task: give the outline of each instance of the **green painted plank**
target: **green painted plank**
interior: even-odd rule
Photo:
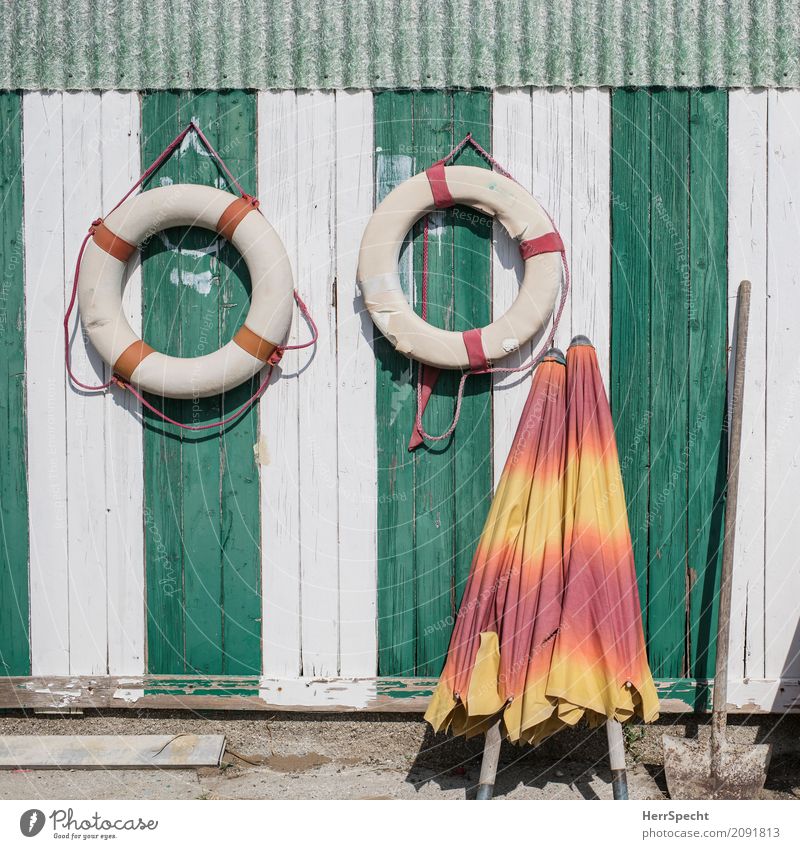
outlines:
[[[415,414],[414,382],[417,370],[382,338],[376,340],[379,490],[378,505],[378,553],[379,669],[381,675],[437,675],[443,666],[456,608],[485,517],[492,491],[490,388],[487,378],[474,379],[469,385],[456,437],[408,454],[407,445]],[[376,180],[379,200],[393,187],[442,156],[470,129],[487,149],[490,144],[490,95],[486,92],[421,91],[412,93],[380,92],[375,99]],[[432,215],[429,238],[428,321],[451,330],[485,325],[490,319],[491,289],[491,224],[464,209]],[[425,415],[426,430],[434,434],[444,431],[452,419],[459,374],[444,371]],[[414,304],[421,311],[422,223],[414,227]],[[481,166],[480,157],[466,150],[458,161]],[[410,283],[407,267],[400,265],[407,293]]]
[[[260,495],[259,474],[253,447],[258,442],[258,415],[255,410],[240,421],[225,429],[222,435],[221,450],[222,611],[223,661],[225,673],[232,675],[258,674],[261,670],[261,568],[260,545]],[[255,147],[257,115],[253,98],[242,91],[219,95],[220,124],[218,137],[227,163],[247,193],[257,193]],[[226,344],[243,324],[250,305],[250,281],[245,265],[237,251],[225,242],[220,252],[221,267],[230,270],[221,276],[221,311],[220,342]],[[227,416],[244,404],[260,384],[262,376],[258,376],[225,394],[222,400],[222,415]],[[227,190],[236,191],[232,185]]]
[[[378,623],[379,671],[381,675],[412,676],[415,668],[414,505],[414,462],[406,447],[414,420],[415,408],[411,361],[396,353],[391,344],[376,331],[374,347],[376,358],[376,416],[378,483],[377,523],[378,581]],[[397,185],[414,174],[415,166],[412,150],[412,94],[387,91],[376,93],[374,101],[374,120],[376,176],[376,201],[380,201]],[[401,280],[407,295],[411,285],[407,245],[400,262]]]
[[[459,425],[454,436],[455,466],[455,548],[453,614],[457,611],[477,544],[484,525],[493,494],[491,378],[487,375],[469,378],[466,384]],[[455,300],[454,329],[461,331],[490,324],[492,315],[492,220],[470,208],[458,207],[453,214]],[[469,132],[483,148],[491,153],[491,97],[489,92],[454,92],[454,137],[457,142]],[[490,167],[485,159],[470,146],[458,156],[457,164]]]
[[[612,94],[611,204],[611,403],[621,463],[645,632],[648,633],[648,527],[650,406],[650,97],[647,92],[619,89]]]
[[[658,677],[681,677],[685,671],[687,548],[687,456],[689,436],[688,405],[688,333],[690,274],[689,257],[688,92],[670,90],[653,92],[651,99],[651,242],[652,264],[651,287],[651,407],[649,525],[649,655],[653,674]]]
[[[147,606],[147,671],[165,674],[179,674],[185,671],[183,594],[184,590],[181,441],[178,433],[145,411],[144,457],[145,551]],[[142,255],[143,269],[143,337],[166,353],[177,354],[181,351],[182,319],[179,300],[184,289],[170,284],[170,273],[174,262],[160,237],[155,237],[144,247]],[[145,95],[142,102],[142,164],[144,168],[160,153],[169,137],[178,133],[180,120],[178,94]],[[179,158],[173,156],[160,168],[154,186],[167,181],[180,182]],[[179,420],[184,406],[178,401],[151,397],[151,401],[172,418]],[[180,237],[180,231],[172,229],[163,235],[174,243]]]
[[[690,591],[689,674],[695,678],[708,678],[714,675],[715,643],[719,576],[721,568],[727,451],[725,424],[727,365],[727,194],[728,164],[727,151],[728,95],[724,90],[690,93],[690,214],[691,300],[689,320],[689,419],[691,435],[688,457],[688,560]]]
[[[454,498],[455,454],[453,440],[449,439],[419,447],[415,453],[415,569],[417,634],[416,675],[435,675],[441,671],[448,647],[452,612],[454,542],[456,518]],[[454,288],[452,212],[438,211],[430,215],[428,267],[428,323],[449,330],[454,330]],[[423,91],[414,94],[413,144],[418,169],[425,167],[449,152],[453,145],[453,99],[451,93],[440,91]],[[446,430],[452,418],[458,375],[451,370],[443,370],[426,410],[424,424],[427,432],[436,435]],[[422,288],[423,226],[420,221],[415,228],[414,245],[414,264],[417,312],[421,314]]]
[[[22,105],[19,93],[0,93],[0,263],[0,360],[2,367],[0,379],[0,675],[31,675],[29,628],[29,546],[26,462],[25,385],[25,331],[22,148]]]
[[[260,668],[260,577],[258,477],[252,448],[257,424],[256,408],[220,433],[216,429],[200,435],[183,433],[148,414],[146,418],[145,459],[146,548],[148,607],[148,670],[165,675],[187,671],[215,674],[258,672]],[[237,254],[206,231],[182,228],[167,231],[149,244],[144,269],[143,299],[145,336],[152,345],[171,354],[192,357],[213,351],[234,334],[248,305],[249,280]],[[235,172],[245,178],[245,188],[255,188],[255,99],[251,94],[236,92],[202,94],[161,92],[146,95],[143,104],[143,162],[147,164],[193,116]],[[167,180],[225,186],[222,175],[210,157],[191,142],[159,170],[149,185]],[[215,420],[249,396],[249,385],[222,397],[181,401],[153,400],[173,418],[192,425]],[[167,251],[165,239],[177,249]]]

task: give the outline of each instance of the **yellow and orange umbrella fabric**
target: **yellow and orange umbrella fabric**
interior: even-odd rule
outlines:
[[[584,337],[577,337],[568,351],[566,365],[560,352],[551,352],[539,366],[472,565],[442,676],[425,716],[434,728],[468,736],[485,731],[501,714],[506,733],[512,741],[534,743],[586,715],[590,722],[639,716],[649,722],[657,717],[658,699],[646,659],[633,556],[613,424],[594,349]]]
[[[595,350],[586,337],[575,337],[567,353],[567,457],[565,477],[564,586],[560,628],[556,638],[548,680],[547,694],[558,701],[558,719],[572,725],[585,714],[591,723],[613,718],[623,722],[637,714],[647,722],[658,718],[658,699],[647,661],[632,546],[613,422]]]
[[[537,368],[526,404],[473,560],[442,676],[426,715],[435,730],[450,728],[454,733],[469,736],[483,732],[501,709],[505,708],[506,724],[512,739],[553,714],[554,704],[545,693],[555,634],[559,624],[562,589],[563,507],[565,456],[566,375],[563,354],[551,350]]]

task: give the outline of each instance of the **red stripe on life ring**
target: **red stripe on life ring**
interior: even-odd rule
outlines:
[[[438,209],[450,208],[456,204],[450,192],[445,175],[445,166],[443,162],[438,162],[424,171],[429,182],[435,206]]]

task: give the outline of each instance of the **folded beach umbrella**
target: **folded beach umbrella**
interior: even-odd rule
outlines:
[[[613,718],[622,722],[636,714],[648,722],[658,718],[658,700],[646,656],[630,533],[613,423],[594,348],[586,337],[576,337],[567,352],[567,415],[564,526],[564,591],[559,630],[555,640],[547,686],[547,696],[557,701],[556,723],[575,724],[584,714],[591,724]]]
[[[507,734],[513,740],[525,739],[528,732],[554,715],[557,705],[546,693],[552,650],[561,615],[564,502],[566,379],[563,353],[552,350],[536,369],[531,389],[484,528],[479,541],[455,626],[442,676],[426,715],[435,730],[448,729],[468,737],[485,731],[502,710]]]

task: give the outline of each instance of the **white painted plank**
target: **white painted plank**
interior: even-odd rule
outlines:
[[[300,584],[299,387],[297,352],[289,351],[284,356],[269,387],[260,401],[260,440],[258,452],[261,474],[263,664],[264,674],[291,677],[301,674]],[[283,241],[296,278],[298,264],[297,205],[298,201],[297,98],[295,92],[263,92],[258,95],[258,187],[263,211]],[[295,315],[290,341],[297,342],[299,326]]]
[[[65,401],[62,324],[64,311],[63,176],[62,94],[30,92],[23,95],[23,125],[26,327],[26,373],[31,603],[31,650],[33,674],[69,674],[69,592],[67,518]]]
[[[797,531],[800,508],[797,493],[800,489],[800,443],[797,438],[800,409],[800,273],[796,248],[800,224],[798,201],[800,197],[800,91],[774,91],[769,91],[768,198],[769,242],[768,251],[767,359],[766,458],[765,668],[767,677],[800,677],[799,635],[797,621],[797,599],[800,594],[800,561],[797,556]]]
[[[532,187],[532,105],[530,88],[518,89],[500,89],[494,92],[492,105],[493,125],[492,151],[495,158],[521,185],[530,191]],[[493,375],[493,433],[494,485],[498,484],[530,386],[530,372],[506,374],[498,373]],[[493,264],[493,317],[497,318],[508,310],[518,293],[524,265],[519,254],[518,245],[496,221],[493,230],[494,251]],[[498,364],[505,367],[516,367],[529,358],[533,350],[530,343]]]
[[[85,391],[66,384],[67,467],[67,507],[69,574],[70,673],[75,674],[100,674],[107,670],[106,527],[106,461],[105,398],[102,392]],[[92,92],[63,93],[62,110],[64,155],[63,160],[63,208],[64,248],[62,278],[67,300],[73,284],[74,263],[91,221],[99,215],[101,209],[102,157],[100,94]],[[72,369],[77,379],[90,386],[103,384],[106,366],[85,335],[76,309],[71,320]],[[57,375],[64,370],[53,369]]]
[[[143,435],[140,405],[133,395],[114,387],[106,397],[107,592],[108,616],[108,673],[113,674],[142,674],[145,669],[144,523],[143,502]],[[102,211],[107,214],[137,179],[140,172],[140,99],[136,92],[104,92],[102,96]],[[141,276],[139,254],[129,265],[124,301],[126,317],[136,332],[141,332]]]
[[[563,89],[534,89],[532,93],[532,126],[533,160],[532,192],[550,214],[562,236],[566,248],[568,261],[572,262],[572,93]],[[556,345],[565,351],[573,334],[572,307],[574,297],[569,298],[556,337]]]
[[[373,347],[373,324],[356,289],[356,270],[361,237],[373,210],[373,102],[371,93],[341,91],[336,94],[336,296],[338,422],[337,427],[340,622],[339,673],[345,677],[365,677],[377,674],[377,453],[375,419],[375,363]]]
[[[569,307],[572,334],[587,335],[595,346],[601,371],[607,388],[609,377],[610,343],[610,94],[608,89],[593,88],[573,91],[572,96],[572,125],[571,249],[568,253],[571,271],[572,285]],[[564,336],[560,336],[562,343],[566,344]]]
[[[728,277],[728,331],[731,344],[735,325],[736,293],[741,280],[750,279],[752,289],[743,409],[742,441],[732,595],[731,640],[729,675],[732,679],[764,678],[764,549],[766,421],[767,277],[767,91],[733,90],[729,94]],[[728,386],[734,385],[730,374]]]
[[[304,675],[333,675],[337,674],[339,645],[337,451],[337,377],[336,314],[334,304],[335,250],[335,189],[336,169],[335,98],[332,93],[315,91],[297,94],[298,110],[297,156],[299,162],[297,203],[298,223],[298,290],[318,325],[320,336],[318,345],[301,353],[299,424],[300,428],[300,485],[302,666]]]

